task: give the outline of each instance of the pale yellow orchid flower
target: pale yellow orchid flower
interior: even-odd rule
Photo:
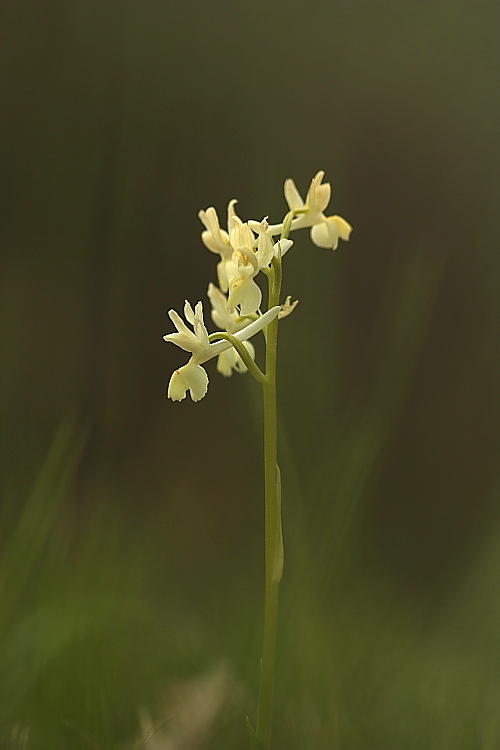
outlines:
[[[168,397],[175,401],[182,401],[189,390],[192,401],[199,401],[205,396],[208,388],[208,376],[205,370],[201,365],[225,351],[233,348],[230,342],[223,340],[211,343],[204,322],[202,301],[198,302],[194,310],[187,300],[184,309],[184,314],[187,322],[192,326],[193,330],[189,328],[175,310],[169,310],[169,316],[177,329],[176,333],[168,334],[163,337],[165,341],[172,343],[193,354],[187,364],[174,371],[170,379],[167,393]],[[275,306],[249,324],[233,334],[241,343],[246,341],[269,324],[278,314],[280,310],[279,306]]]
[[[310,236],[313,243],[319,247],[337,249],[339,239],[348,240],[352,229],[349,223],[338,215],[327,216],[323,213],[329,203],[331,192],[330,183],[323,183],[324,171],[318,171],[312,180],[304,202],[293,181],[290,177],[285,181],[284,188],[285,199],[291,211],[298,213],[291,223],[291,230],[309,227],[311,228]],[[283,224],[269,226],[269,232],[274,235],[282,231]]]

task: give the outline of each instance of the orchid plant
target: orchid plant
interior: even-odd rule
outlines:
[[[219,330],[209,334],[205,325],[202,301],[193,308],[187,300],[184,307],[185,322],[174,309],[168,313],[177,331],[164,336],[165,340],[173,343],[191,354],[189,361],[174,372],[170,379],[167,396],[175,401],[183,401],[188,391],[193,401],[198,401],[206,395],[208,388],[208,374],[202,365],[217,356],[217,370],[224,376],[248,371],[261,385],[263,397],[265,504],[265,576],[263,638],[257,711],[255,728],[247,721],[253,748],[271,749],[271,739],[279,586],[282,577],[284,558],[281,518],[281,485],[277,454],[276,382],[277,342],[279,320],[288,316],[298,304],[289,297],[280,305],[283,258],[294,243],[288,237],[293,230],[310,227],[311,242],[322,248],[336,249],[340,239],[348,240],[352,228],[345,219],[336,215],[326,216],[324,212],[329,202],[331,190],[329,183],[323,183],[324,171],[319,171],[311,182],[304,201],[291,178],[285,181],[284,194],[289,210],[280,224],[269,224],[267,220],[243,222],[236,212],[234,199],[229,202],[227,212],[227,230],[222,229],[215,208],[211,207],[198,213],[204,229],[200,238],[207,249],[219,257],[217,268],[218,288],[211,282],[208,287],[212,321]],[[250,339],[261,330],[265,340],[265,370],[261,369],[255,361],[255,352]],[[256,280],[261,274],[267,278],[267,309],[262,311],[262,290]]]

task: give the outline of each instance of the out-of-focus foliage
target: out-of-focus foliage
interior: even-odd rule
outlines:
[[[2,96],[0,308],[0,592],[0,745],[19,748],[220,748],[245,747],[244,714],[254,710],[262,588],[262,504],[258,392],[247,376],[211,377],[210,393],[200,404],[166,402],[164,390],[179,354],[160,339],[171,327],[166,310],[205,298],[208,281],[215,281],[215,259],[200,243],[197,210],[238,198],[243,217],[280,219],[284,213],[283,180],[292,175],[302,193],[318,168],[333,185],[331,208],[353,223],[353,237],[334,254],[311,246],[306,231],[286,257],[284,291],[301,302],[280,327],[280,415],[286,557],[275,736],[277,748],[478,748],[492,750],[498,743],[498,588],[499,320],[497,231],[499,98],[498,11],[495,4],[324,2],[128,2],[28,0],[2,3]]]

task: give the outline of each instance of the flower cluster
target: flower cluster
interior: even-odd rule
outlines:
[[[189,362],[172,374],[168,388],[168,397],[177,401],[183,400],[188,390],[193,401],[197,401],[205,396],[208,386],[208,376],[202,365],[213,357],[218,356],[217,370],[225,376],[248,370],[243,358],[254,357],[254,349],[249,339],[277,317],[282,318],[291,313],[296,304],[287,299],[284,305],[271,307],[267,312],[261,312],[262,290],[255,280],[260,271],[269,275],[274,258],[280,261],[294,243],[288,239],[288,232],[301,228],[310,228],[311,241],[319,247],[337,249],[339,239],[348,240],[351,230],[350,225],[340,216],[325,216],[324,211],[330,200],[330,183],[322,183],[324,172],[319,171],[312,180],[304,202],[292,179],[285,180],[284,192],[289,211],[281,224],[270,225],[267,220],[243,222],[236,213],[234,199],[229,202],[227,213],[227,231],[221,228],[216,210],[212,207],[198,213],[204,228],[201,237],[203,244],[220,258],[217,265],[218,288],[210,282],[208,289],[208,297],[212,307],[211,316],[214,324],[227,335],[209,334],[205,326],[202,301],[198,302],[194,308],[186,301],[184,309],[185,323],[175,310],[170,310],[169,315],[178,332],[164,336],[164,340],[170,341],[191,354]],[[234,343],[240,348],[241,354],[236,350]],[[241,341],[244,351],[236,343]],[[281,238],[274,242],[275,235]]]

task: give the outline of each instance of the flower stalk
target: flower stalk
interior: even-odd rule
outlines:
[[[292,230],[309,227],[312,242],[319,247],[336,249],[340,239],[348,240],[351,226],[340,215],[326,216],[324,212],[330,198],[330,183],[323,183],[324,172],[320,171],[314,176],[304,201],[291,178],[285,181],[284,192],[289,210],[280,224],[270,225],[267,220],[242,222],[235,210],[236,199],[229,202],[227,213],[227,230],[221,229],[215,207],[198,213],[203,226],[202,241],[207,249],[220,257],[217,267],[219,289],[210,282],[207,293],[212,307],[211,313],[212,321],[220,330],[210,335],[205,326],[202,301],[193,308],[187,300],[184,309],[185,322],[175,310],[169,310],[169,316],[177,331],[163,338],[191,354],[189,362],[173,371],[166,394],[174,401],[183,401],[188,391],[193,402],[204,398],[208,389],[208,376],[203,365],[217,356],[217,370],[226,377],[235,372],[249,372],[262,387],[265,504],[264,609],[258,700],[255,730],[247,719],[252,746],[256,750],[271,750],[271,744],[278,624],[279,588],[284,566],[284,555],[281,513],[281,480],[277,457],[277,399],[276,378],[278,323],[292,313],[297,304],[289,295],[281,306],[282,259],[294,243],[287,238]],[[255,351],[250,339],[262,330],[266,342],[265,372],[254,362]],[[266,277],[268,286],[268,304],[266,312],[261,310],[262,290],[255,280],[261,272]],[[274,242],[275,235],[280,235],[280,240]]]
[[[266,382],[262,383],[263,395],[265,509],[265,581],[263,633],[256,729],[256,738],[263,748],[269,749],[271,740],[278,618],[279,586],[283,569],[283,549],[281,515],[281,491],[277,458],[277,400],[276,377],[278,320],[274,319],[266,328]],[[281,286],[281,257],[279,256],[272,261],[273,272],[269,278],[269,306],[273,307],[279,298]]]

